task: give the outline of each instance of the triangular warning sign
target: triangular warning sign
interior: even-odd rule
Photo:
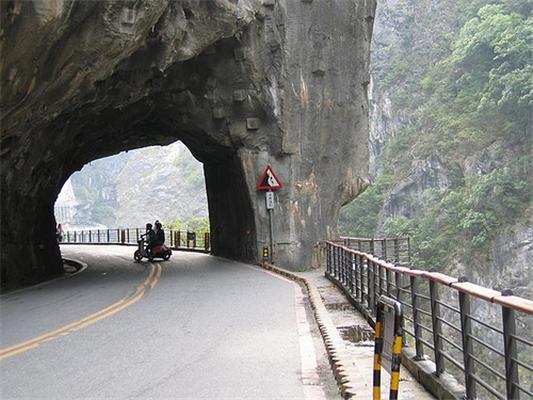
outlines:
[[[256,187],[257,190],[277,190],[282,188],[282,184],[270,166],[268,165],[265,169]]]

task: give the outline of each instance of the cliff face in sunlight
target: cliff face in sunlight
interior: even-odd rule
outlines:
[[[533,298],[532,268],[533,244],[531,196],[532,190],[531,172],[532,124],[531,116],[533,77],[530,61],[533,56],[526,40],[531,33],[531,3],[525,0],[510,1],[384,0],[377,9],[371,61],[370,148],[372,184],[365,192],[341,212],[340,225],[343,233],[360,236],[387,235],[410,235],[412,239],[413,261],[420,268],[435,268],[455,276],[465,275],[484,286],[513,289],[517,295]]]
[[[95,226],[116,227],[143,227],[146,223],[157,219],[165,223],[182,222],[185,229],[188,221],[208,219],[206,190],[202,164],[196,160],[182,143],[178,142],[167,146],[156,146],[132,151],[92,162],[71,176],[70,182],[76,203],[72,217],[68,220],[61,220],[56,212],[56,219],[72,229]],[[61,206],[62,192],[56,203],[56,208]]]

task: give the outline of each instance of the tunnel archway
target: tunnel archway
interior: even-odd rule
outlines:
[[[14,1],[0,3],[3,34],[0,40],[3,55],[0,66],[3,85],[0,153],[2,194],[1,214],[2,264],[2,284],[8,286],[41,279],[61,272],[60,256],[54,233],[53,203],[67,178],[89,161],[127,150],[181,140],[204,165],[213,240],[213,254],[249,261],[257,261],[258,249],[268,242],[268,219],[262,195],[254,191],[257,178],[267,164],[272,165],[285,185],[277,195],[273,242],[278,263],[294,269],[309,267],[312,250],[317,240],[335,236],[339,209],[367,185],[368,139],[367,93],[369,44],[376,0],[345,0],[334,2],[275,1],[271,2],[214,0],[209,2],[165,1],[42,2]]]

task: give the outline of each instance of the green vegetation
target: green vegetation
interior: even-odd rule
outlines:
[[[450,13],[441,15],[446,25],[428,35],[433,20],[419,17],[417,26],[405,28],[398,42],[403,46],[392,51],[388,62],[391,66],[382,84],[402,88],[391,96],[396,109],[412,116],[411,121],[399,127],[394,138],[388,142],[378,162],[380,172],[373,186],[341,212],[340,228],[343,234],[363,236],[409,234],[412,238],[413,262],[420,267],[445,267],[455,261],[466,265],[474,259],[482,261],[488,257],[490,243],[502,228],[512,225],[525,214],[530,203],[533,184],[530,176],[533,144],[532,121],[533,91],[533,33],[532,2],[528,0],[479,0],[473,1],[440,2],[443,10],[450,4]],[[446,177],[446,182],[417,187],[420,202],[416,210],[408,203],[412,196],[398,191],[398,185],[413,176],[415,161],[428,160],[439,165]],[[404,202],[400,209],[409,209],[410,213],[392,212],[386,205],[392,202]],[[435,43],[429,51],[425,46],[429,41]],[[390,194],[395,190],[396,199],[391,199]],[[405,91],[412,93],[406,100]]]
[[[202,233],[210,231],[209,219],[206,217],[191,216],[186,222],[182,222],[178,217],[172,222],[163,224],[165,228],[186,231],[193,231],[197,233]]]

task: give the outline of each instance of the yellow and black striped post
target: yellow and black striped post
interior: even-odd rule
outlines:
[[[375,326],[375,344],[374,353],[373,376],[373,400],[381,400],[381,355],[383,346],[382,317],[382,309],[378,306],[377,316]]]
[[[265,261],[265,262],[269,260],[269,250],[268,246],[264,246],[263,249],[263,261]]]
[[[391,308],[394,312],[393,331],[391,355],[391,362],[390,371],[391,375],[389,400],[398,400],[402,343],[403,337],[403,315],[401,303],[385,296],[381,296],[378,302],[375,329],[375,343],[373,373],[373,400],[381,400],[381,373],[382,355],[385,343],[384,332],[384,325],[385,307]]]
[[[398,335],[395,329],[395,335],[394,335],[392,356],[391,369],[390,395],[390,400],[397,400],[398,396],[400,377],[401,352],[402,348],[402,334]]]

